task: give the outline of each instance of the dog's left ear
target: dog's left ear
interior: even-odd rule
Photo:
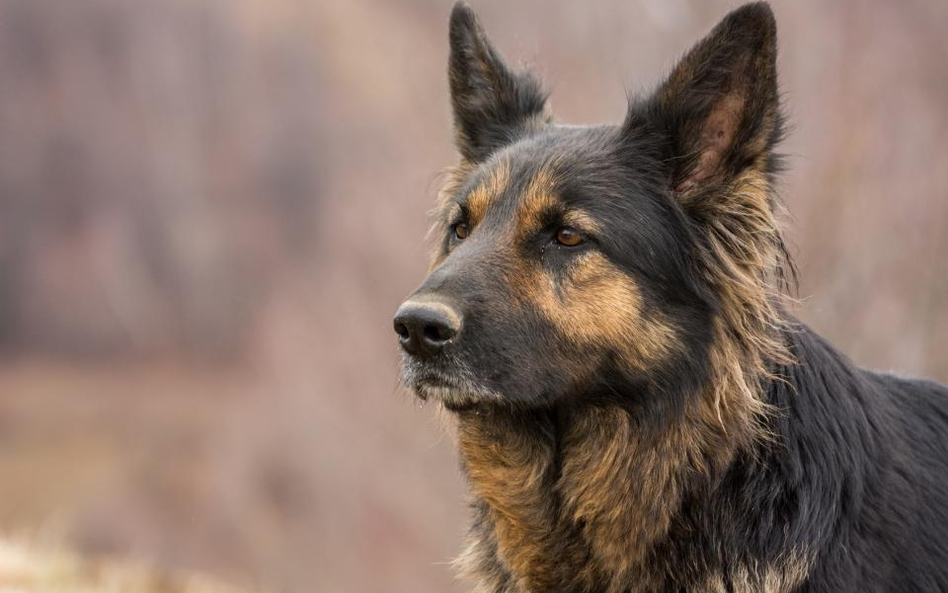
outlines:
[[[658,127],[666,139],[664,159],[667,165],[671,192],[683,198],[726,184],[749,169],[765,174],[772,172],[776,160],[771,151],[782,136],[776,70],[776,25],[773,13],[765,2],[744,5],[728,14],[711,33],[692,48],[674,69],[670,76],[649,101],[647,118],[651,127]],[[637,122],[627,120],[626,126],[635,126]]]
[[[481,162],[497,149],[513,141],[531,126],[545,121],[546,97],[537,79],[529,72],[516,73],[511,71],[489,41],[474,12],[464,2],[458,2],[451,11],[449,39],[450,43],[449,78],[456,134],[456,143],[463,158],[471,163]]]

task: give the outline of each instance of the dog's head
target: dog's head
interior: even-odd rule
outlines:
[[[652,96],[632,100],[622,125],[577,126],[554,122],[539,82],[532,74],[512,71],[490,43],[472,10],[459,3],[451,14],[449,74],[457,144],[461,157],[442,192],[435,232],[441,238],[426,280],[399,308],[393,321],[402,346],[404,379],[422,397],[438,399],[451,409],[483,404],[534,406],[576,397],[650,398],[656,388],[699,382],[704,376],[716,328],[741,324],[751,294],[773,268],[780,246],[773,224],[770,184],[777,163],[772,151],[781,133],[775,65],[777,31],[768,5],[759,2],[736,9],[686,55]]]

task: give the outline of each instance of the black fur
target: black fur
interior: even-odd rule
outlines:
[[[770,382],[767,399],[781,410],[770,427],[778,439],[740,456],[710,493],[703,492],[688,498],[676,520],[667,545],[654,551],[655,562],[670,572],[665,591],[675,591],[684,583],[700,582],[702,574],[716,566],[774,562],[789,549],[816,551],[808,578],[793,591],[800,593],[948,592],[948,389],[932,382],[870,372],[860,369],[810,330],[800,324],[785,334],[798,363],[779,369],[785,380]]]
[[[455,114],[456,131],[462,155],[472,162],[481,161],[497,148],[506,144],[519,133],[530,120],[542,114],[547,98],[533,74],[511,72],[487,39],[477,21],[476,15],[465,5],[457,3],[452,12],[450,22],[450,38],[449,77]]]

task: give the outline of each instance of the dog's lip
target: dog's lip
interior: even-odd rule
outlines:
[[[438,399],[450,399],[443,396],[450,394],[461,394],[462,390],[454,382],[443,379],[439,377],[423,377],[416,381],[414,387],[415,392],[423,399],[427,399],[432,396]]]
[[[448,411],[457,412],[469,410],[476,407],[485,402],[486,398],[475,392],[471,392],[465,389],[449,377],[436,373],[427,373],[415,380],[413,387],[418,397],[424,401],[431,399],[441,403]]]
[[[427,400],[429,395],[427,392],[429,389],[448,390],[453,390],[458,388],[455,384],[439,373],[426,373],[422,376],[417,378],[413,383],[412,387],[416,394],[423,400]]]

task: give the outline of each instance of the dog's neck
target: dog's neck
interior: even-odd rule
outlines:
[[[655,551],[665,539],[685,497],[718,476],[731,461],[742,439],[723,427],[741,428],[729,409],[718,409],[706,398],[697,398],[675,419],[660,426],[644,422],[616,404],[530,411],[496,409],[470,410],[459,415],[458,437],[461,460],[475,496],[483,503],[484,517],[475,536],[490,540],[472,547],[472,556],[495,553],[498,574],[477,576],[512,581],[515,591],[611,591],[632,582],[642,583],[641,591],[660,590],[662,576],[644,567],[653,565]],[[461,558],[468,565],[485,565],[485,558]]]

